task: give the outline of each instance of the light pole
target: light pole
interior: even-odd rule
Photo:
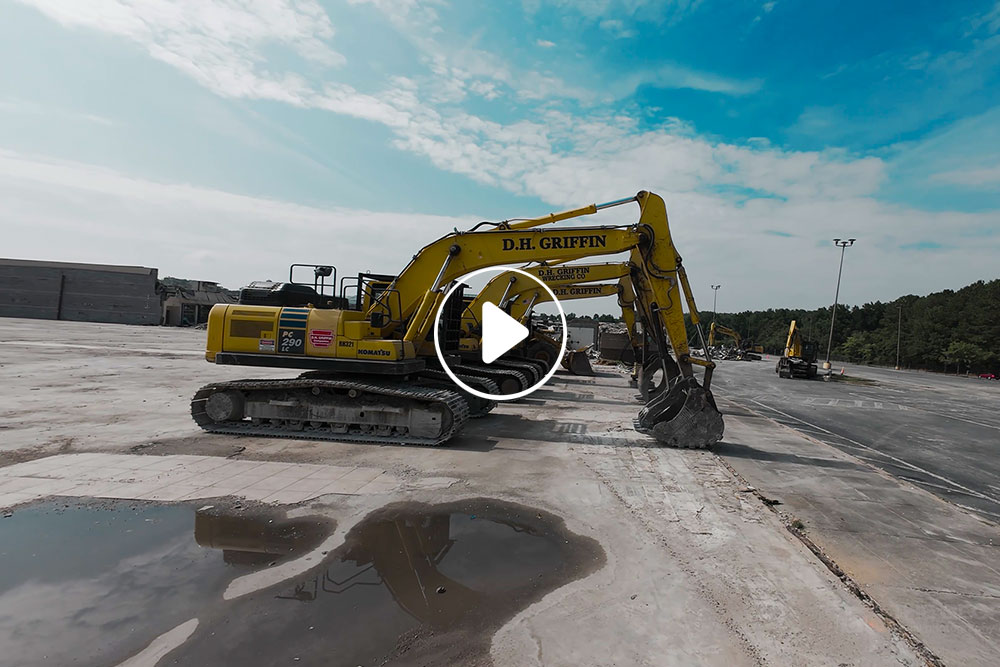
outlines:
[[[834,303],[831,315],[831,324],[828,342],[828,347],[826,359],[823,366],[825,370],[830,371],[831,365],[832,335],[833,336],[836,311],[839,298],[839,289],[841,278],[843,265],[844,255],[846,248],[852,246],[856,239],[854,238],[843,240],[837,238],[833,240],[836,246],[840,247],[842,251],[841,257]],[[829,371],[826,376],[829,376]]]
[[[717,305],[717,295],[718,291],[721,286],[721,284],[716,285],[714,284],[710,286],[714,290],[713,305],[713,325],[716,321],[717,309],[716,311]]]
[[[900,347],[901,325],[901,306],[897,306],[898,312],[897,335],[897,350],[896,359],[895,370],[900,370]]]

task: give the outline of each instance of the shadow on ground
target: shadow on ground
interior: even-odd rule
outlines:
[[[786,463],[846,470],[864,470],[868,467],[849,461],[803,456],[797,454],[772,452],[762,450],[743,444],[723,441],[716,444],[712,449],[714,453],[720,456],[771,462]]]
[[[494,413],[489,416],[488,422],[480,422],[467,425],[461,440],[475,436],[481,429],[493,437],[548,442],[562,442],[572,444],[587,444],[635,447],[654,447],[659,446],[654,439],[634,431],[630,428],[621,431],[621,436],[610,434],[606,431],[598,433],[589,433],[588,424],[561,420],[551,420],[535,418],[528,419],[519,415]]]

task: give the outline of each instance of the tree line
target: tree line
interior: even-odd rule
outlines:
[[[958,373],[996,372],[1000,364],[1000,279],[987,282],[979,281],[956,291],[946,290],[924,296],[908,295],[886,303],[876,301],[859,306],[838,305],[833,340],[832,359],[850,362],[894,366],[897,358],[897,330],[899,334],[899,365],[903,367]],[[790,321],[796,320],[804,339],[818,341],[821,361],[826,355],[832,307],[811,310],[797,309],[774,309],[716,314],[718,322],[736,330],[763,347],[770,354],[780,355],[784,349]],[[705,328],[712,321],[712,312],[701,314]]]

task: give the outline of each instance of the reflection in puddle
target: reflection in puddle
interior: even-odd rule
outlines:
[[[292,559],[316,549],[333,531],[333,522],[317,517],[287,519],[274,511],[236,510],[222,505],[196,512],[193,506],[122,502],[80,504],[44,503],[19,510],[0,524],[0,665],[114,665],[146,647],[153,638],[196,616],[200,623],[189,641],[168,654],[160,664],[203,665],[239,664],[354,665],[426,663],[464,664],[484,656],[494,630],[537,598],[601,566],[605,556],[595,541],[569,533],[558,518],[530,508],[491,500],[471,500],[443,505],[396,504],[373,513],[349,531],[342,545],[306,574],[241,598],[225,602],[221,595],[236,577]]]
[[[522,506],[490,500],[475,500],[436,506],[400,504],[378,511],[350,530],[343,546],[305,576],[231,602],[202,619],[192,639],[167,657],[179,664],[274,664],[290,661],[300,664],[347,665],[376,664],[393,657],[398,661],[438,662],[461,661],[486,652],[491,631],[534,600],[603,564],[603,553],[595,541],[568,533],[558,518]],[[213,537],[213,545],[245,554],[238,522],[227,524],[226,538]],[[261,527],[248,524],[246,530],[257,536],[254,548],[264,548],[268,558],[274,555],[259,538]]]
[[[234,578],[311,549],[332,531],[332,523],[321,519],[283,521],[280,514],[225,516],[224,509],[198,513],[189,505],[160,505],[130,501],[85,503],[46,502],[19,509],[9,518],[0,520],[0,665],[113,665],[144,648],[153,638],[214,606],[222,605],[222,593]]]
[[[198,545],[222,551],[223,561],[228,564],[238,566],[260,567],[272,565],[309,551],[320,543],[332,529],[327,522],[314,519],[288,519],[280,520],[267,516],[231,514],[224,510],[212,507],[196,512],[194,536]]]

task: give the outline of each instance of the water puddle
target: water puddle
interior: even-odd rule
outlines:
[[[0,519],[0,665],[113,665],[146,647],[153,638],[202,612],[207,607],[221,603],[222,593],[234,578],[285,560],[316,546],[334,528],[330,522],[318,518],[283,520],[281,514],[220,507],[198,512],[199,505],[160,505],[123,501],[66,505],[65,501],[43,503],[16,510],[10,518]]]
[[[228,603],[201,617],[198,629],[188,642],[166,656],[163,664],[201,665],[216,664],[373,665],[382,664],[465,664],[487,653],[492,632],[524,607],[553,590],[602,566],[605,554],[595,541],[569,533],[559,518],[524,506],[482,499],[442,505],[396,504],[370,515],[349,532],[343,545],[307,574],[271,588]]]
[[[243,597],[227,601],[221,595],[235,578],[314,550],[334,529],[332,521],[315,517],[288,519],[281,512],[221,504],[207,509],[194,505],[159,505],[125,501],[73,504],[47,502],[21,509],[0,523],[0,665],[114,665],[144,649],[156,637],[197,616],[199,624],[190,639],[163,657],[160,665],[299,665],[468,664],[487,654],[492,633],[512,616],[543,595],[602,566],[605,554],[594,540],[569,533],[559,518],[528,507],[481,498],[442,505],[396,504],[374,512],[349,531],[343,544],[306,573]]]

